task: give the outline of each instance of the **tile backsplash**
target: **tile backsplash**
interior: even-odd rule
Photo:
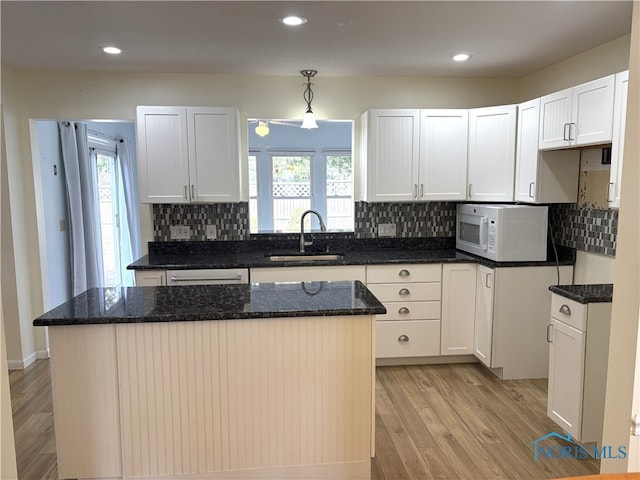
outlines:
[[[560,204],[550,206],[549,213],[550,221],[557,244],[579,250],[611,256],[615,256],[618,224],[618,211],[611,209],[597,209],[577,204]]]
[[[379,224],[395,224],[397,238],[441,237],[455,237],[456,202],[401,203],[377,203],[355,202],[355,238],[377,238]],[[185,225],[190,227],[190,241],[207,241],[206,229],[207,225],[216,225],[217,240],[246,240],[250,239],[248,202],[235,203],[205,204],[153,204],[154,241],[171,241],[170,225]],[[618,217],[617,210],[592,208],[584,204],[561,204],[550,206],[549,214],[554,237],[558,245],[615,257]]]

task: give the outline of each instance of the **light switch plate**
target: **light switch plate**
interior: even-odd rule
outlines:
[[[171,225],[170,228],[170,236],[172,240],[189,240],[191,236],[190,227],[186,225]]]
[[[379,224],[378,227],[378,237],[395,237],[396,235],[396,224],[390,223],[387,223],[383,224]]]
[[[206,236],[207,240],[216,240],[217,238],[217,227],[214,225],[207,225],[206,228]]]

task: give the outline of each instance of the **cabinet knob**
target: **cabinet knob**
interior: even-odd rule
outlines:
[[[403,269],[399,272],[399,276],[403,277],[407,277],[411,274],[410,273],[407,269]]]
[[[398,311],[399,314],[409,314],[410,312],[410,310],[406,307],[401,307]]]
[[[569,306],[565,304],[564,304],[560,307],[559,312],[563,314],[569,315],[571,314],[571,310]]]
[[[399,295],[404,296],[410,295],[410,293],[409,289],[405,288],[403,288],[398,291]]]
[[[409,337],[406,335],[400,335],[398,338],[398,342],[405,343],[405,342],[409,342]]]

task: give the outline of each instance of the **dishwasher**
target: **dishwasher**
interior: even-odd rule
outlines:
[[[170,286],[187,285],[203,285],[226,284],[247,284],[249,279],[249,273],[247,268],[234,268],[232,269],[200,269],[178,270],[166,270],[166,284]]]

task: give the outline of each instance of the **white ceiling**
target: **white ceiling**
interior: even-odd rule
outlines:
[[[1,62],[15,68],[270,75],[297,75],[301,69],[315,69],[326,76],[427,76],[520,77],[627,34],[631,30],[632,1],[406,1],[137,1],[133,2],[117,1],[4,1],[0,2],[1,26]],[[308,24],[293,28],[282,25],[277,19],[289,13],[308,17]],[[98,47],[113,43],[124,50],[118,57],[107,57]],[[459,51],[472,53],[471,61],[462,64],[452,62],[450,56]]]

